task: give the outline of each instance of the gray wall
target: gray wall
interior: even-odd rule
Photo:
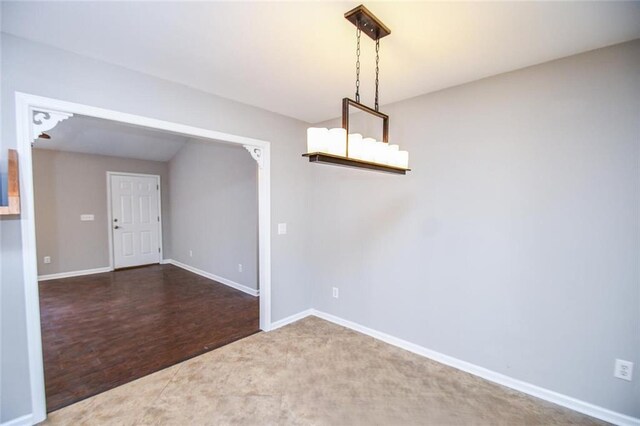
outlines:
[[[273,141],[272,224],[273,309],[274,321],[312,306],[444,353],[571,396],[635,416],[640,416],[638,379],[628,383],[611,377],[615,356],[640,363],[640,340],[638,181],[640,86],[640,43],[634,42],[514,72],[384,107],[391,115],[391,138],[410,150],[414,171],[405,178],[304,163],[299,156],[305,147],[305,124],[284,117],[73,54],[3,35],[2,150],[15,146],[14,90],[114,109]],[[19,221],[3,218],[0,229],[2,240],[2,422],[30,412]],[[289,235],[276,236],[275,223],[287,221]],[[340,299],[331,299],[331,286],[340,287]],[[47,63],[46,73],[32,64]]]
[[[306,124],[296,120],[208,94],[180,85],[50,47],[2,34],[2,150],[15,147],[15,115],[14,92],[18,91],[106,108],[239,135],[271,141],[272,163],[272,315],[274,321],[311,307],[308,277],[307,236],[302,233],[308,223],[308,183],[311,167],[299,157],[305,148]],[[1,358],[2,382],[1,421],[7,421],[31,412],[28,376],[25,316],[24,286],[22,275],[20,221],[15,218],[1,220],[3,266],[2,271],[2,349]],[[275,229],[278,222],[288,222],[288,235],[278,236]],[[45,70],[32,64],[46,64]]]
[[[171,193],[171,250],[165,256],[254,289],[258,289],[258,250],[258,220],[257,165],[243,147],[192,140],[181,148],[169,163],[169,174]],[[243,264],[243,272],[239,272],[237,264]],[[191,249],[193,256],[188,253]]]
[[[242,147],[191,140],[168,163],[125,158],[37,149],[33,149],[34,191],[36,203],[36,229],[39,275],[44,275],[104,267],[109,267],[106,171],[153,174],[160,175],[162,184],[163,243],[164,256],[256,289],[257,285],[257,167],[255,162]],[[80,222],[80,214],[95,214],[95,222]],[[43,264],[43,256],[51,256],[51,264]],[[243,272],[238,271],[238,263],[243,264]],[[193,257],[189,257],[189,250],[193,250]]]
[[[640,40],[474,82],[384,107],[391,117],[390,138],[410,151],[412,172],[404,177],[322,166],[314,167],[311,217],[314,267],[312,271],[314,307],[471,363],[632,416],[640,417],[640,374],[631,383],[613,377],[614,358],[622,358],[640,365],[639,179],[640,129]],[[332,299],[331,290],[340,287],[340,299]]]
[[[44,275],[105,267],[109,267],[107,183],[106,171],[138,173],[160,175],[162,191],[163,248],[168,246],[170,216],[169,211],[170,200],[169,195],[168,163],[107,156],[55,151],[42,149],[33,149],[33,154],[36,233],[38,260],[38,275]],[[95,221],[80,221],[80,214],[95,214]],[[51,256],[51,264],[43,264],[43,256]]]

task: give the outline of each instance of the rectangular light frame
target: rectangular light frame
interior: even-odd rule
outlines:
[[[309,153],[301,155],[309,158],[309,162],[354,168],[365,169],[374,171],[405,175],[407,171],[411,171],[411,169],[407,169],[376,163],[370,162],[324,153],[317,152],[315,153]]]
[[[351,106],[358,108],[362,111],[383,119],[383,142],[388,144],[389,122],[389,116],[385,114],[353,100],[349,98],[343,98],[342,103],[342,126],[346,131],[347,138],[346,145],[346,157],[329,154],[321,152],[307,153],[301,156],[309,158],[309,162],[327,164],[348,167],[365,169],[382,172],[405,175],[407,171],[412,170],[388,165],[365,161],[348,157],[349,153],[349,142],[348,138],[349,132],[349,112]]]

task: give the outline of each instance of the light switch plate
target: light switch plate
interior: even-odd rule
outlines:
[[[80,220],[83,221],[94,221],[94,215],[92,214],[83,214],[80,216]]]
[[[287,234],[287,224],[285,223],[279,223],[278,226],[278,234],[281,235]]]

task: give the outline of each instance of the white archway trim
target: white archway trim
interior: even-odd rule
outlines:
[[[27,334],[32,408],[32,423],[38,423],[46,419],[46,407],[37,274],[36,242],[34,212],[33,174],[31,144],[35,133],[40,134],[49,124],[54,123],[47,130],[52,128],[59,122],[75,114],[176,133],[187,136],[208,139],[214,141],[240,145],[246,148],[258,164],[259,285],[260,289],[260,328],[265,331],[271,330],[271,229],[270,204],[271,196],[270,143],[266,141],[209,130],[181,124],[70,102],[16,92],[16,123],[17,149],[19,154],[20,184],[22,191],[22,207],[21,220],[24,285],[26,308]],[[41,124],[35,122],[36,114]]]

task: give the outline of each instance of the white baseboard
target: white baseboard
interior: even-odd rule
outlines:
[[[259,296],[259,290],[254,289],[225,278],[216,275],[185,264],[181,262],[171,259],[165,259],[160,262],[166,264],[171,264],[175,266],[204,277],[226,285],[233,288],[255,297]]]
[[[101,267],[103,268],[98,268],[83,270],[66,272],[53,274],[43,275],[38,275],[38,281],[43,281],[57,279],[74,277],[101,273],[110,272],[114,269],[110,267]]]
[[[313,309],[309,309],[293,315],[272,324],[272,330],[276,329],[311,315],[318,317],[361,333],[441,363],[477,376],[490,381],[593,417],[618,425],[640,426],[640,419],[629,416],[534,385],[452,357],[378,331],[324,312]]]
[[[269,332],[279,328],[292,323],[309,316],[314,315],[314,309],[308,309],[306,310],[292,315],[272,323]]]
[[[275,322],[271,324],[271,331],[295,322],[309,316],[314,316],[353,330],[422,356],[501,385],[602,420],[614,424],[624,426],[640,426],[640,419],[626,415],[537,386],[493,371],[398,338],[324,312],[313,309],[308,309]],[[161,263],[168,263],[213,280],[224,283],[220,278],[213,275],[173,260],[167,259]],[[0,426],[16,426],[31,425],[32,416],[29,414],[1,424]],[[237,285],[254,292],[253,289],[234,283],[231,287]]]
[[[34,423],[32,422],[33,418],[32,414],[29,414],[22,416],[6,422],[0,424],[0,426],[30,426]]]

